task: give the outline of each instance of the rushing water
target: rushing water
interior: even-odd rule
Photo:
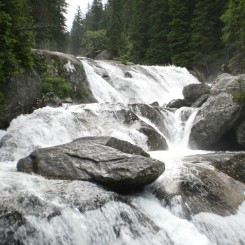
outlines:
[[[0,131],[1,144],[0,153],[0,204],[19,211],[28,223],[19,227],[13,227],[15,233],[14,237],[24,244],[78,244],[175,244],[180,245],[201,244],[244,244],[245,238],[245,202],[240,206],[236,214],[225,217],[210,213],[201,213],[194,215],[188,220],[181,216],[180,196],[173,197],[171,207],[161,202],[153,195],[151,187],[147,188],[142,193],[130,196],[131,203],[116,200],[115,194],[91,183],[76,181],[48,180],[43,177],[16,172],[16,163],[19,159],[28,155],[35,149],[66,143],[80,137],[87,136],[107,135],[119,138],[130,142],[148,150],[147,137],[139,132],[140,120],[152,127],[168,141],[169,151],[162,151],[150,152],[151,156],[165,162],[166,170],[155,183],[163,181],[166,189],[172,189],[177,186],[180,173],[186,172],[185,178],[191,178],[186,166],[182,165],[181,156],[204,152],[195,152],[188,149],[188,139],[190,131],[197,109],[189,108],[183,108],[176,111],[161,110],[166,128],[162,131],[154,122],[144,116],[137,110],[133,111],[139,120],[128,123],[124,121],[125,113],[131,110],[126,103],[149,103],[156,101],[163,104],[174,98],[181,98],[181,90],[184,85],[193,82],[198,82],[185,69],[173,67],[156,67],[138,66],[128,67],[107,62],[83,61],[90,86],[97,100],[104,103],[66,106],[59,108],[46,108],[40,109],[29,115],[23,115],[13,120],[7,131]],[[81,211],[78,203],[86,203],[85,207],[96,200],[96,195],[103,196],[107,201],[99,208],[88,208]],[[126,72],[132,74],[131,78],[124,77]],[[8,228],[1,224],[0,230]]]

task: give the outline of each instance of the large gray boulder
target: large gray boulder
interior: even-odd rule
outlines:
[[[0,129],[8,127],[11,120],[18,116],[22,114],[27,114],[32,112],[36,102],[36,98],[39,97],[41,90],[41,81],[38,75],[35,71],[31,69],[27,69],[21,73],[16,75],[8,81],[7,86],[6,84],[7,98],[5,105],[0,105]]]
[[[241,182],[245,184],[245,152],[220,152],[216,153],[213,153],[201,155],[196,155],[187,157],[186,156],[185,161],[187,158],[188,162],[196,163],[200,163],[204,162],[209,164],[213,166],[218,170],[226,174],[236,180]]]
[[[196,84],[191,84],[187,85],[184,87],[182,92],[185,100],[192,102],[194,102],[201,96],[205,94],[209,94],[210,92],[210,86],[204,83],[200,83]]]
[[[217,147],[219,140],[220,140],[236,125],[238,121],[241,116],[242,109],[242,105],[237,103],[233,99],[233,93],[239,91],[238,77],[226,74],[221,74],[212,87],[210,96],[207,101],[200,109],[194,121],[193,126],[191,130],[189,142],[192,148],[201,149],[212,149],[216,145]]]
[[[111,53],[107,50],[103,50],[103,51],[96,55],[95,58],[97,60],[111,60],[113,57]]]
[[[54,179],[78,180],[91,181],[101,184],[113,189],[126,191],[130,189],[144,186],[156,180],[164,171],[164,163],[159,161],[137,155],[126,154],[114,148],[114,144],[109,146],[103,143],[104,138],[97,138],[97,140],[92,140],[94,139],[89,137],[87,138],[81,138],[70,143],[64,145],[48,148],[36,150],[29,156],[20,160],[17,165],[18,171],[33,173]],[[123,144],[128,144],[128,148],[134,148],[132,144],[123,142]]]
[[[83,66],[80,60],[74,56],[57,52],[53,52],[45,50],[33,50],[34,60],[34,64],[33,69],[26,69],[24,70],[7,81],[3,89],[6,94],[6,102],[0,105],[0,129],[5,129],[10,125],[11,120],[22,114],[29,114],[37,107],[36,100],[41,99],[42,89],[42,85],[47,77],[61,78],[71,85],[72,92],[71,95],[71,100],[76,103],[92,103],[97,101],[93,96],[86,78]],[[48,91],[56,94],[56,91]]]
[[[177,212],[176,214],[184,218],[190,218],[195,214],[203,212],[211,212],[219,215],[226,216],[236,213],[239,206],[245,199],[244,192],[245,191],[244,178],[241,176],[244,175],[245,166],[242,162],[244,159],[244,152],[241,157],[237,152],[232,154],[220,153],[212,154],[188,156],[183,159],[176,159],[174,164],[180,164],[178,172],[173,175],[166,170],[164,174],[150,187],[155,196],[171,209],[174,203],[172,212]],[[243,183],[239,181],[243,179]],[[241,174],[238,172],[242,171]]]
[[[35,69],[39,75],[43,79],[48,74],[53,77],[66,79],[64,80],[71,85],[72,90],[71,99],[76,103],[90,103],[97,102],[93,96],[88,84],[83,66],[81,60],[72,55],[58,52],[54,52],[46,50],[38,50],[33,50],[36,64]],[[58,93],[55,91],[48,91],[56,94]]]

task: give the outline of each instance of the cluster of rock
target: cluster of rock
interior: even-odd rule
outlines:
[[[240,79],[245,80],[245,75],[235,76],[227,74],[221,74],[212,86],[210,94],[207,101],[201,107],[195,119],[191,132],[189,140],[191,147],[199,149],[227,150],[244,149],[245,145],[244,130],[244,115],[243,104],[233,101],[234,93],[240,92],[240,87],[238,81]]]
[[[209,85],[205,83],[201,83],[197,84],[192,84],[186,85],[183,89],[182,94],[183,92],[184,99],[175,99],[169,102],[166,106],[166,107],[171,108],[192,107],[199,107],[204,103],[206,102],[209,96],[211,89]]]
[[[241,91],[238,81],[241,80],[245,81],[245,75],[234,76],[226,73],[220,75],[214,83],[210,86],[204,83],[187,85],[183,89],[183,93],[184,99],[173,100],[166,106],[172,108],[179,108],[184,106],[189,107],[200,107],[191,130],[189,142],[190,146],[195,149],[227,150],[237,150],[244,149],[245,145],[245,125],[243,104],[234,101],[234,94]]]

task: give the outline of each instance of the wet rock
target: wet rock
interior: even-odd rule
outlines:
[[[162,162],[148,158],[136,155],[127,154],[108,146],[94,142],[89,138],[81,138],[70,143],[64,145],[43,149],[39,149],[35,151],[29,156],[20,160],[17,165],[17,170],[29,173],[35,173],[49,178],[58,179],[77,180],[92,181],[106,186],[112,189],[120,190],[124,190],[124,191],[144,186],[152,182],[161,175],[164,170],[164,165]]]
[[[242,109],[242,105],[237,103],[233,101],[233,93],[239,91],[239,85],[237,81],[238,77],[236,77],[226,74],[222,74],[213,85],[210,96],[205,104],[201,108],[197,114],[190,134],[190,139],[189,143],[192,148],[201,149],[213,149],[214,146],[217,145],[222,138],[227,133],[237,124],[241,116]]]
[[[187,85],[184,87],[182,92],[185,100],[192,102],[194,102],[201,96],[205,94],[209,94],[210,92],[210,86],[204,83],[200,83],[196,84],[191,84]]]
[[[125,76],[124,74],[125,78],[132,78],[133,77],[131,73],[129,72],[125,72]]]
[[[90,244],[99,244],[102,238],[105,244],[115,244],[119,236],[126,228],[130,236],[143,239],[146,234],[156,235],[160,229],[143,213],[132,202],[131,198],[125,195],[121,195],[105,189],[92,183],[81,181],[49,180],[34,175],[34,183],[40,183],[38,188],[34,190],[27,189],[20,184],[15,190],[12,186],[7,187],[14,193],[9,199],[1,198],[0,202],[1,204],[5,201],[6,206],[0,206],[0,234],[1,244],[7,245],[34,244],[41,238],[43,243],[66,244],[72,244],[77,238],[77,227],[76,222],[78,221],[82,228],[86,228],[86,241]],[[110,236],[102,236],[105,232]],[[85,230],[79,229],[79,234]],[[98,226],[98,221],[103,224]],[[39,196],[40,192],[42,193],[42,197]],[[8,192],[5,187],[4,192]],[[166,240],[169,239],[165,234]],[[137,227],[134,226],[137,222]]]
[[[154,102],[150,104],[150,106],[157,107],[159,107],[160,106],[158,102],[156,101],[154,101]]]
[[[186,107],[190,106],[190,102],[189,102],[184,99],[175,99],[171,101],[165,106],[168,108],[174,108],[178,109],[182,107]]]
[[[160,131],[165,133],[166,132],[165,119],[165,118],[160,108],[150,106],[146,104],[132,104],[129,106],[133,112],[137,115],[147,118],[150,122],[154,124],[158,127]]]
[[[192,104],[192,107],[196,108],[200,107],[208,100],[209,96],[209,94],[205,94],[201,96]]]
[[[50,92],[46,94],[45,95],[43,98],[43,107],[47,106],[52,107],[58,107],[62,106],[62,103],[59,97],[54,94],[53,92]]]
[[[94,58],[97,60],[111,60],[113,57],[111,53],[107,50],[103,50],[102,52],[100,51]]]
[[[235,132],[236,138],[238,143],[244,147],[245,147],[245,120],[244,120],[235,128]]]
[[[46,50],[40,50],[36,49],[33,50],[36,63],[35,68],[40,78],[45,78],[47,75],[47,73],[54,77],[65,79],[65,82],[70,84],[72,90],[71,97],[74,103],[93,103],[97,101],[93,96],[88,83],[86,77],[82,62],[75,56],[58,52],[54,52]],[[57,94],[59,94],[55,91],[49,91]]]
[[[104,73],[103,75],[102,73],[102,78],[108,81],[110,80],[110,76],[109,75]]]
[[[197,155],[189,157],[188,156],[188,161],[190,161],[194,163],[198,163],[205,162],[213,166],[218,170],[226,174],[234,179],[239,181],[245,184],[245,152],[228,152],[230,153],[218,152],[220,153],[216,153],[201,155]]]
[[[28,69],[21,73],[16,75],[8,81],[5,88],[7,95],[6,105],[3,105],[3,109],[0,104],[0,129],[4,129],[8,127],[12,119],[22,114],[27,114],[32,112],[35,105],[36,99],[40,94],[41,90],[41,81],[37,73],[34,70]]]
[[[217,154],[198,155],[188,156],[181,160],[175,160],[181,162],[181,166],[178,173],[173,176],[169,177],[166,171],[161,178],[154,183],[151,188],[154,194],[161,200],[163,204],[169,206],[170,208],[174,207],[173,212],[182,217],[187,218],[191,218],[191,216],[202,212],[209,212],[224,216],[235,214],[239,205],[245,200],[244,192],[245,188],[244,184],[232,178],[239,169],[244,169],[244,164],[243,164],[235,158],[240,158],[239,155],[231,157],[231,155],[225,153]],[[232,166],[228,165],[232,162]],[[212,164],[215,168],[211,166]]]
[[[94,59],[103,51],[99,50],[94,50],[90,52],[86,54],[85,53],[85,57],[92,59]]]
[[[27,222],[26,221],[22,214],[17,211],[13,210],[8,210],[7,208],[1,207],[0,208],[0,237],[1,245],[10,245],[8,244],[14,245],[18,245],[22,244],[15,234],[18,229],[23,225]]]
[[[152,127],[146,124],[145,125],[140,127],[139,130],[142,133],[147,136],[147,144],[149,148],[150,151],[165,150],[169,149],[168,148],[168,145],[165,138]]]
[[[136,155],[140,155],[146,157],[150,157],[150,155],[141,148],[126,141],[121,140],[113,137],[102,136],[98,137],[87,137],[81,138],[88,143],[98,144],[107,146],[118,150],[124,153],[126,153]],[[79,142],[82,139],[78,139]]]

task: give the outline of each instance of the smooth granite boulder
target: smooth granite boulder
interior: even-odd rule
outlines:
[[[102,142],[105,138],[100,139],[99,137],[94,141],[92,136],[87,138],[80,138],[70,143],[54,147],[39,149],[35,151],[29,156],[20,160],[17,165],[18,172],[19,171],[38,174],[53,179],[78,180],[89,181],[101,184],[113,189],[125,191],[133,188],[137,188],[151,183],[157,179],[164,171],[164,163],[153,159],[137,155],[127,154],[114,148],[114,145],[108,146]],[[135,146],[127,142],[128,146],[132,148]]]

